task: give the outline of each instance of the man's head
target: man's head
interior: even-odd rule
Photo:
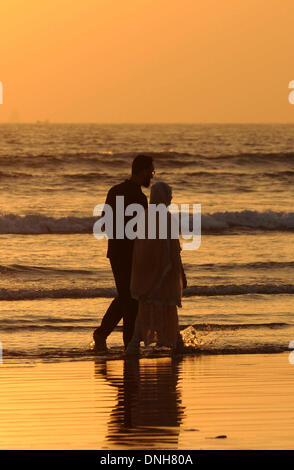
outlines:
[[[132,164],[132,178],[139,184],[147,188],[150,184],[151,179],[152,179],[155,172],[153,162],[153,158],[150,156],[141,154],[135,157]]]

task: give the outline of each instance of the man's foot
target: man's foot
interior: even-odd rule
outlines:
[[[96,329],[93,334],[94,341],[95,343],[94,350],[97,351],[107,351],[106,339],[105,338],[99,331],[100,330]]]

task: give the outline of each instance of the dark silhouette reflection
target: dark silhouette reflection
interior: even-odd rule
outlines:
[[[178,386],[179,368],[180,360],[168,358],[160,359],[141,359],[131,358],[124,361],[123,377],[118,375],[112,361],[95,364],[95,373],[97,377],[103,375],[109,384],[118,389],[117,403],[110,416],[105,444],[104,448],[114,449],[118,448],[136,449],[177,449],[179,432],[184,413],[184,408],[181,404],[180,392]]]

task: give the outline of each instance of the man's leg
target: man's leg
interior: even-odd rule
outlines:
[[[106,338],[113,330],[123,317],[123,337],[125,348],[126,348],[132,337],[134,330],[136,318],[138,310],[138,301],[131,298],[130,287],[132,259],[122,260],[111,259],[110,261],[118,293],[118,297],[115,298],[109,307],[102,321],[101,326],[94,331],[94,339],[98,349],[106,349]]]
[[[136,318],[138,311],[138,301],[132,298],[130,291],[130,287],[132,264],[132,259],[128,259],[126,260],[120,261],[117,265],[113,266],[113,271],[115,276],[117,289],[118,291],[121,308],[121,310],[123,313],[123,338],[125,349],[133,336],[135,326]]]
[[[121,258],[118,260],[111,260],[112,269],[115,279],[118,295],[119,308],[117,310],[120,314],[119,319],[116,324],[123,317],[123,337],[125,348],[126,348],[133,335],[138,308],[138,300],[132,299],[130,291],[130,287],[132,264],[132,258],[123,259],[125,258]]]
[[[119,322],[123,316],[121,303],[119,297],[116,297],[111,303],[106,312],[102,320],[101,325],[94,331],[98,333],[106,339],[108,335],[112,332],[115,327]]]
[[[116,326],[123,317],[123,307],[120,296],[118,295],[111,303],[103,318],[100,326],[94,331],[93,335],[95,343],[95,349],[100,350],[106,350],[106,339]],[[119,265],[115,260],[110,260],[111,265],[117,289],[119,294],[120,284]]]

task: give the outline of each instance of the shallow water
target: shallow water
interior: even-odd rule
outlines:
[[[187,357],[182,359],[154,358],[109,361],[99,358],[90,361],[16,366],[5,364],[0,367],[1,379],[0,402],[1,428],[0,449],[212,449],[292,449],[294,439],[294,405],[291,399],[294,382],[294,368],[289,362],[288,353],[276,355],[239,355]]]
[[[155,181],[163,180],[172,184],[174,203],[200,203],[202,207],[202,238],[199,250],[181,252],[188,282],[179,316],[182,331],[192,325],[200,336],[201,352],[214,354],[225,352],[274,352],[286,350],[294,337],[293,326],[294,262],[293,256],[294,228],[293,198],[294,156],[294,125],[101,125],[23,124],[12,125],[0,124],[0,183],[1,195],[0,218],[0,336],[5,361],[21,361],[68,360],[88,357],[93,328],[97,327],[115,292],[112,275],[106,255],[106,242],[96,240],[93,235],[93,210],[96,204],[104,202],[108,189],[128,176],[132,159],[137,152],[147,152],[154,156],[156,170]],[[122,348],[121,324],[108,340],[111,348]]]

